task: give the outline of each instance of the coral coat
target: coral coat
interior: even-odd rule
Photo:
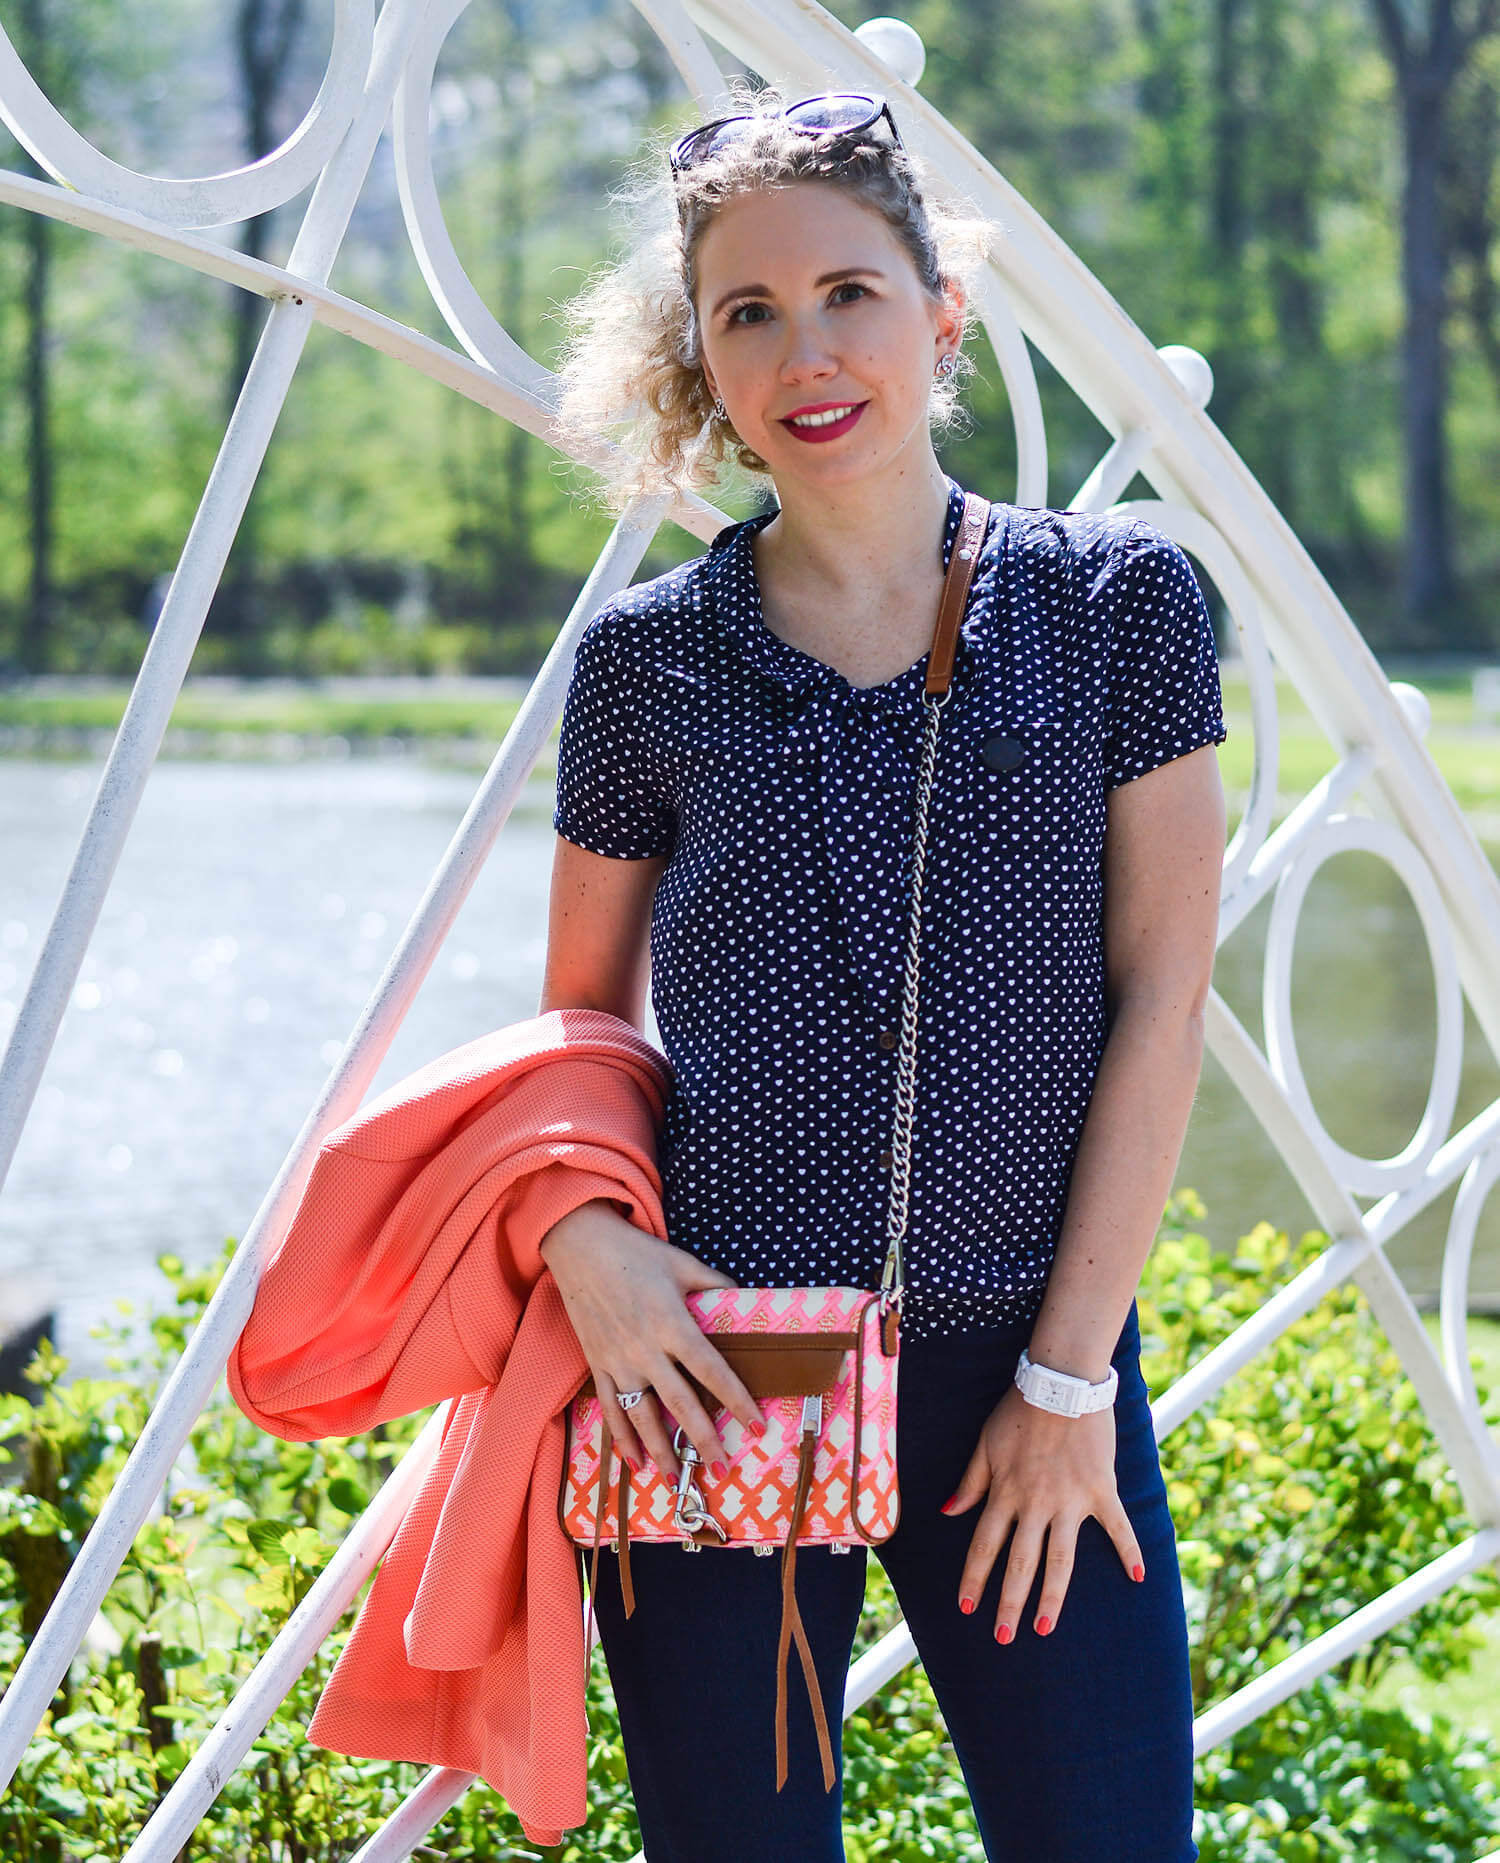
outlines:
[[[568,1210],[600,1195],[620,1199],[639,1228],[666,1236],[655,1147],[671,1078],[670,1062],[631,1025],[604,1011],[562,1009],[501,1028],[436,1059],[388,1090],[323,1140],[293,1220],[259,1282],[254,1308],[229,1358],[226,1377],[236,1404],[263,1429],[288,1441],[350,1435],[453,1397],[436,1460],[393,1539],[307,1730],[312,1743],[346,1754],[439,1764],[478,1774],[504,1796],[533,1842],[547,1846],[587,1820],[587,1735],[582,1597],[577,1554],[558,1521],[566,1407],[590,1371],[538,1243]]]

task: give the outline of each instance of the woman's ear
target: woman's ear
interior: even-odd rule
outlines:
[[[939,317],[937,339],[940,347],[951,345],[956,352],[962,345],[966,324],[967,301],[962,287],[956,280],[944,279],[944,307]]]

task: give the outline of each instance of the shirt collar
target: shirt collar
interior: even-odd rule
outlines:
[[[780,638],[765,623],[750,545],[752,537],[778,514],[774,509],[725,527],[713,539],[704,562],[704,579],[710,605],[720,626],[754,667],[795,694],[810,688],[824,688],[840,696],[870,699],[877,703],[907,703],[916,700],[926,683],[927,655],[893,679],[877,687],[854,687],[834,668]],[[942,562],[946,571],[962,517],[966,490],[947,473],[948,505],[942,542]],[[955,658],[954,687],[965,682],[972,647],[961,625]]]

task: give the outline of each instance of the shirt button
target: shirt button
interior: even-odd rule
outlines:
[[[893,1152],[889,1149],[883,1149],[879,1156],[880,1169],[888,1171],[893,1167]]]
[[[896,1031],[889,1029],[884,1029],[879,1032],[878,1040],[879,1046],[885,1050],[892,1050],[898,1046],[898,1037]]]

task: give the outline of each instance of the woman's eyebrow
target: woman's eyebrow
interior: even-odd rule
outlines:
[[[815,282],[815,287],[821,287],[855,276],[882,278],[886,275],[876,267],[850,266],[823,274]],[[711,315],[716,315],[733,300],[740,297],[757,295],[766,296],[772,295],[770,287],[758,283],[738,286],[722,294],[713,307]]]

